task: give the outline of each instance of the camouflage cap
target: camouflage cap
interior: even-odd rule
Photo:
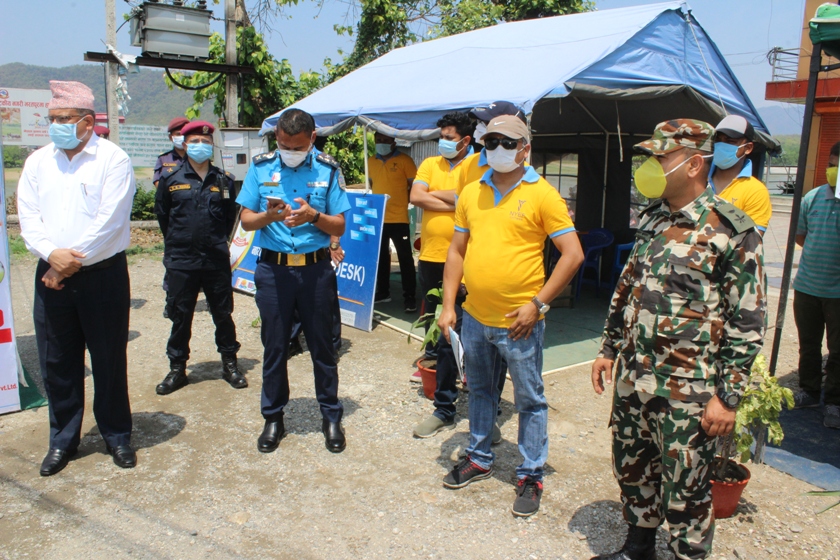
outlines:
[[[715,130],[709,123],[695,119],[675,119],[658,123],[651,138],[634,146],[634,150],[651,155],[663,155],[684,147],[692,148],[709,153],[713,152],[713,142]]]

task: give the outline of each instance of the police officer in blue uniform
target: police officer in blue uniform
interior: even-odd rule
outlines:
[[[155,210],[164,238],[164,259],[169,285],[168,305],[172,328],[167,347],[167,355],[170,361],[170,372],[156,388],[157,394],[167,395],[188,384],[186,365],[190,351],[191,326],[199,290],[203,288],[216,329],[215,337],[217,348],[222,357],[222,376],[233,388],[247,388],[247,380],[238,370],[237,353],[240,348],[232,316],[233,301],[228,234],[236,218],[232,176],[211,164],[214,128],[209,122],[195,121],[183,127],[187,159],[178,166],[164,172],[157,188]]]
[[[290,398],[287,365],[290,336],[296,310],[299,316],[313,363],[316,395],[323,418],[322,427],[327,449],[335,453],[344,451],[346,444],[342,422],[343,408],[338,396],[337,354],[332,339],[333,315],[337,302],[337,282],[329,251],[330,236],[341,236],[345,228],[344,212],[350,209],[341,170],[334,158],[315,149],[315,125],[312,116],[298,109],[288,109],[281,114],[276,127],[278,151],[255,156],[236,202],[241,205],[241,224],[246,231],[260,230],[261,256],[255,272],[256,301],[262,320],[261,338],[264,346],[263,379],[261,406],[265,424],[257,443],[259,451],[266,453],[274,451],[284,435],[283,411]]]

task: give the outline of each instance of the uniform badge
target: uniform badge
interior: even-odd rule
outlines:
[[[305,254],[288,254],[288,266],[303,266],[305,263]]]
[[[220,192],[220,191],[219,187],[215,186],[213,186],[209,188],[210,192]]]
[[[173,185],[169,187],[169,192],[173,192],[181,190],[187,190],[191,189],[191,185],[187,184],[180,184],[176,185]]]
[[[280,176],[281,178],[280,172],[274,172],[272,175],[271,181],[272,180],[276,185],[280,180]]]

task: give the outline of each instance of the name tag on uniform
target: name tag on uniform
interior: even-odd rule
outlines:
[[[163,163],[163,165],[168,167],[170,166],[174,166],[178,165],[174,162],[170,162],[172,163]]]
[[[169,187],[169,192],[172,192],[182,190],[187,190],[191,189],[191,185],[187,184],[180,184],[176,185],[173,185]]]
[[[263,186],[279,186],[279,182],[271,181],[269,182],[265,182],[264,181]]]
[[[324,181],[319,181],[317,182],[308,182],[307,185],[308,188],[313,188],[326,187],[328,186],[328,182]]]

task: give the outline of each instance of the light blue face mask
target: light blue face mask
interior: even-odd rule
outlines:
[[[73,150],[80,144],[81,140],[76,135],[77,123],[69,123],[65,124],[51,123],[49,127],[49,136],[57,148],[67,150]]]
[[[737,152],[740,147],[723,142],[718,142],[714,144],[714,151],[713,162],[716,167],[722,169],[731,169],[741,158],[737,157]]]
[[[386,144],[380,143],[375,143],[375,149],[377,154],[383,157],[389,155],[392,151],[392,146],[390,143]]]
[[[212,157],[213,153],[213,146],[210,144],[199,143],[201,144],[186,144],[188,157],[197,163],[203,163]]]
[[[451,159],[457,156],[459,151],[457,145],[458,147],[458,142],[444,139],[439,139],[439,152],[443,157],[447,159]]]

